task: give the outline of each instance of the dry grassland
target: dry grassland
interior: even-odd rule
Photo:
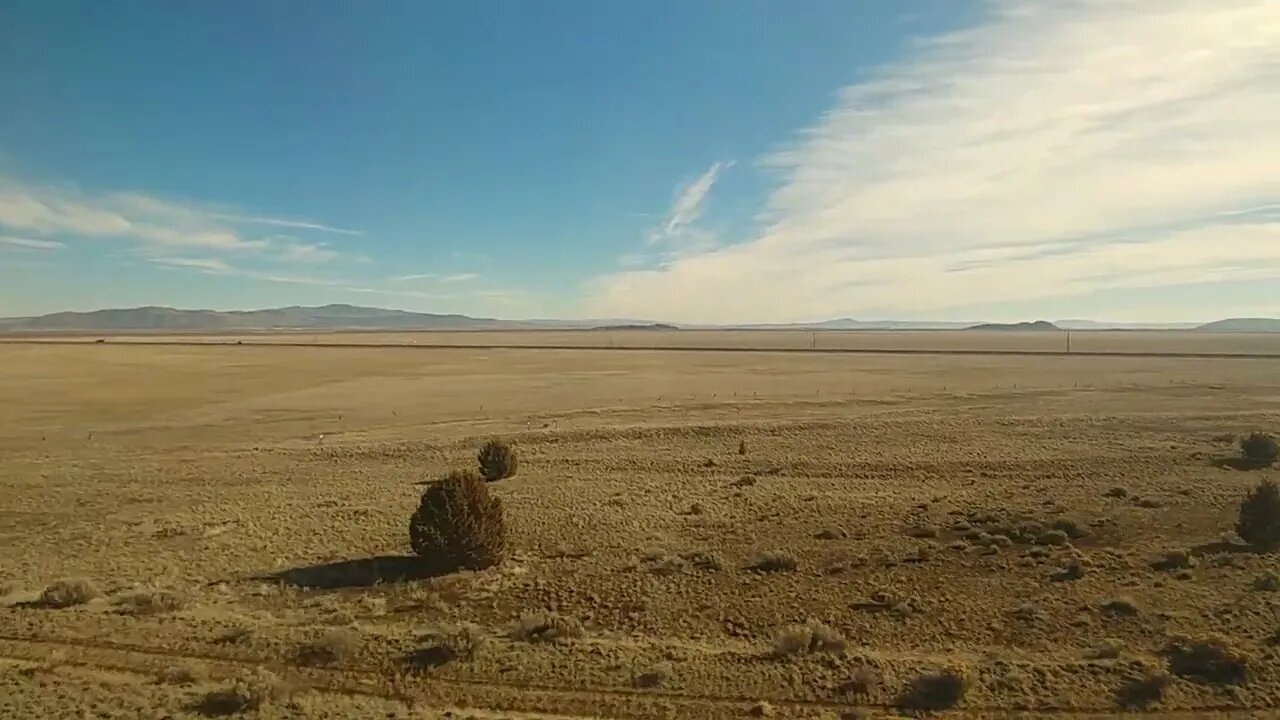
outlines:
[[[1172,717],[1269,717],[1280,702],[1280,556],[1246,552],[1228,538],[1242,494],[1280,469],[1233,470],[1235,436],[1254,430],[1280,431],[1280,359],[875,355],[548,350],[129,346],[108,344],[0,346],[0,718],[357,717],[848,718],[914,714],[954,702],[956,717],[1104,717],[1125,709]],[[408,554],[407,523],[425,481],[474,462],[475,448],[492,435],[509,439],[520,454],[519,474],[492,486],[507,507],[508,558],[491,570],[425,578]]]

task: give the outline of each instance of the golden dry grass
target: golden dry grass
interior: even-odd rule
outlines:
[[[1256,430],[1280,431],[1280,361],[1264,359],[935,356],[353,348],[144,347],[0,344],[0,492],[0,567],[15,590],[0,600],[0,717],[78,717],[95,707],[178,717],[198,715],[202,699],[268,671],[291,691],[263,695],[262,717],[436,717],[447,707],[494,708],[473,716],[742,717],[763,702],[777,718],[893,711],[939,669],[964,667],[966,685],[955,712],[981,718],[999,712],[1107,714],[1128,703],[1163,711],[1262,710],[1280,705],[1280,593],[1265,589],[1278,560],[1223,541],[1244,492],[1277,468],[1242,471],[1216,461],[1235,455],[1234,437]],[[515,442],[520,472],[491,486],[508,511],[508,559],[490,570],[429,578],[408,555],[407,524],[424,480],[473,463],[480,443],[495,435]],[[1167,673],[1170,645],[1182,637],[1209,637],[1248,661],[1247,683],[1212,683],[1193,672]],[[842,652],[773,653],[780,627],[823,627],[842,640]],[[39,589],[68,577],[92,580],[103,598],[58,610],[39,606]],[[513,629],[530,617],[558,618],[576,630],[557,642],[529,642]],[[162,588],[185,601],[156,612],[131,612],[139,588]],[[747,567],[771,552],[795,559],[792,572],[758,572]],[[464,627],[484,652],[458,652],[440,630]],[[300,651],[358,637],[327,663]],[[155,682],[170,669],[195,664],[202,672],[181,683]]]

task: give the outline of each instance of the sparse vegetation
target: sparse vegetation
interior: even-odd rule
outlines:
[[[1118,689],[1116,697],[1117,703],[1122,707],[1133,710],[1145,709],[1163,700],[1164,693],[1173,680],[1169,673],[1156,669],[1146,669],[1138,676],[1128,680]]]
[[[99,591],[91,581],[81,578],[67,579],[57,581],[45,588],[40,597],[39,603],[46,607],[60,609],[84,604],[99,596]]]
[[[477,454],[477,460],[481,477],[488,482],[493,482],[514,476],[518,468],[518,460],[514,449],[507,443],[498,439],[490,439],[480,449]]]
[[[1179,676],[1192,678],[1215,684],[1236,685],[1245,683],[1249,676],[1249,669],[1252,659],[1249,654],[1224,637],[1216,635],[1208,635],[1194,638],[1186,637],[1175,638],[1165,649],[1170,672]]]
[[[333,629],[325,632],[311,640],[298,646],[295,653],[296,660],[303,665],[323,666],[340,664],[348,660],[358,652],[361,638],[352,631],[343,629]]]
[[[176,685],[190,685],[201,681],[204,677],[203,672],[191,665],[175,665],[164,669],[157,674],[156,681],[161,684]]]
[[[454,471],[428,487],[421,497],[419,506],[411,518],[409,532],[413,550],[434,566],[444,570],[467,569],[483,569],[500,563],[505,548],[506,530],[503,509],[500,500],[491,496],[485,482],[475,473],[468,471]]]
[[[798,568],[799,561],[794,555],[780,551],[771,551],[756,555],[747,564],[747,569],[763,572],[792,572]]]
[[[810,621],[804,624],[789,625],[779,630],[773,638],[772,653],[775,657],[822,652],[838,654],[845,652],[847,643],[838,631],[818,621]]]
[[[184,608],[186,604],[184,597],[172,591],[160,589],[150,589],[137,591],[126,595],[116,600],[115,604],[124,614],[139,615],[152,615],[178,611]]]
[[[900,704],[907,709],[931,711],[944,710],[955,707],[963,698],[971,686],[971,682],[968,670],[962,666],[956,665],[920,675],[912,681],[900,699]]]
[[[1153,569],[1164,571],[1170,571],[1190,568],[1195,566],[1195,558],[1188,550],[1181,549],[1164,552],[1150,563]]]
[[[424,639],[430,643],[439,650],[446,660],[472,660],[479,656],[488,643],[488,637],[482,628],[472,623],[463,623],[456,625],[440,627],[426,634]]]
[[[207,693],[198,701],[193,709],[202,714],[209,716],[225,716],[243,713],[257,712],[269,704],[286,699],[292,692],[292,688],[268,671],[260,669],[232,681],[227,687]]]
[[[1265,552],[1274,552],[1280,549],[1280,488],[1274,480],[1267,479],[1261,482],[1245,497],[1240,506],[1236,530],[1240,537],[1256,549]]]
[[[512,639],[535,643],[544,642],[557,642],[579,638],[585,633],[582,623],[574,618],[547,612],[527,613],[518,619],[511,629],[510,635]]]
[[[1260,432],[1255,432],[1240,439],[1239,444],[1242,459],[1249,464],[1260,467],[1272,465],[1280,456],[1280,445],[1274,437],[1268,434]]]

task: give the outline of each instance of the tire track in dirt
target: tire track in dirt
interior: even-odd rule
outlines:
[[[50,667],[71,666],[148,676],[152,676],[177,662],[197,662],[217,680],[233,677],[246,670],[269,669],[311,690],[403,701],[409,698],[420,707],[456,707],[520,713],[569,713],[586,717],[637,718],[666,717],[741,718],[762,698],[700,695],[616,687],[571,687],[433,677],[429,674],[405,674],[399,691],[392,687],[394,676],[370,667],[307,667],[285,662],[211,653],[134,646],[106,641],[65,638],[34,638],[0,634],[0,661]],[[1250,710],[1228,706],[1202,706],[1191,708],[1129,710],[1122,712],[1113,707],[1014,709],[990,706],[966,706],[944,714],[954,717],[1107,717],[1138,714],[1168,718],[1203,718],[1207,712],[1229,717],[1251,717]],[[764,698],[784,717],[800,712],[828,711],[839,715],[864,710],[892,711],[900,709],[896,704],[864,702],[845,703]]]

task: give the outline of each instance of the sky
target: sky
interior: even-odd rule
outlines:
[[[790,322],[828,319],[1205,321],[1232,316],[1280,316],[1280,0],[735,0],[384,2],[61,2],[10,0],[0,4],[0,317],[142,305],[227,309],[342,303],[505,318],[625,318],[694,323]]]

